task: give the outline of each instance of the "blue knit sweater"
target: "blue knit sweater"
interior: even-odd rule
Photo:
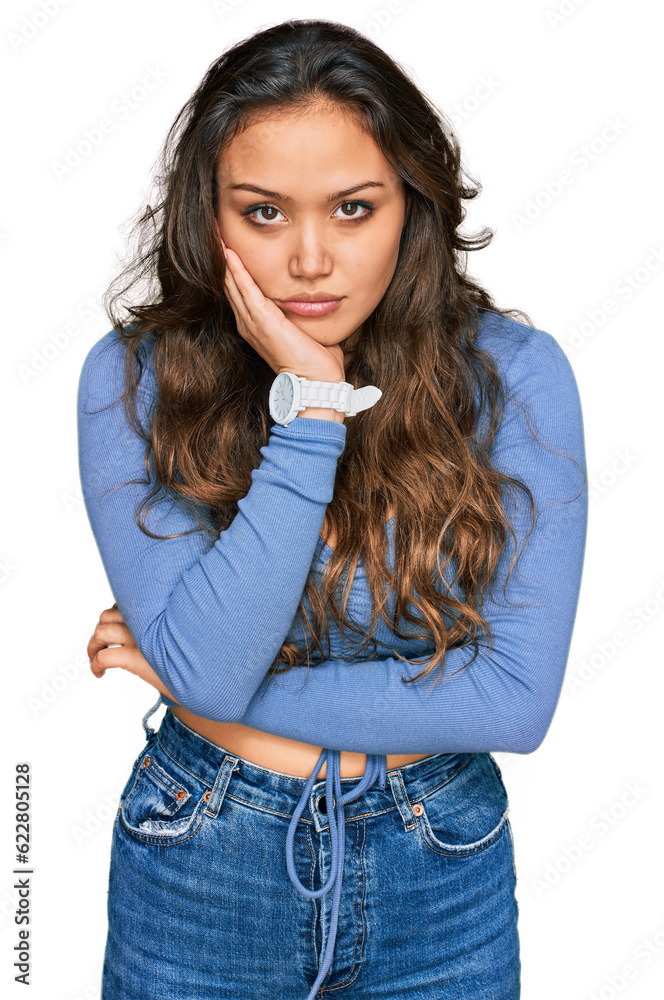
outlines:
[[[140,650],[177,701],[192,712],[215,721],[239,722],[260,730],[329,749],[384,754],[455,752],[533,752],[545,738],[559,699],[575,621],[585,549],[588,503],[582,411],[574,371],[556,340],[547,333],[485,311],[477,345],[492,352],[510,397],[491,455],[495,467],[526,482],[534,496],[539,519],[508,584],[506,603],[501,588],[514,551],[511,542],[502,552],[493,602],[487,598],[481,610],[494,635],[493,649],[484,641],[472,665],[450,677],[473,658],[474,646],[447,651],[443,679],[431,687],[440,667],[413,685],[401,681],[420,672],[434,651],[434,644],[398,639],[382,620],[374,633],[380,655],[376,660],[354,660],[357,638],[344,638],[330,621],[331,657],[313,668],[294,668],[269,680],[267,674],[286,636],[303,644],[304,634],[294,619],[310,569],[319,574],[331,552],[320,536],[326,508],[333,495],[337,463],[345,444],[347,424],[299,416],[286,427],[274,424],[237,515],[226,530],[212,536],[201,531],[164,540],[150,539],[135,524],[135,504],[149,490],[146,485],[117,486],[144,477],[144,444],[125,420],[123,401],[124,344],[113,330],[94,344],[85,358],[77,390],[80,476],[87,512],[114,598]],[[158,535],[175,534],[198,526],[191,511],[171,493],[150,510],[146,525]],[[371,600],[361,562],[347,608],[360,623],[370,620]],[[520,549],[531,520],[525,496],[518,490],[509,509]],[[157,386],[150,364],[141,378],[138,411],[145,422]],[[393,558],[393,519],[388,523],[389,559]],[[544,443],[535,441],[526,421],[527,416]],[[418,659],[414,666],[403,662],[396,654]]]

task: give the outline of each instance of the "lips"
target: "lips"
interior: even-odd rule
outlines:
[[[342,298],[334,299],[312,301],[288,300],[275,300],[280,307],[285,310],[299,315],[315,317],[325,315],[337,309],[341,303]]]

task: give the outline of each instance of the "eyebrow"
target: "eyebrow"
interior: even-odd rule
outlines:
[[[293,199],[280,193],[263,189],[255,185],[246,183],[229,185],[228,190],[244,190],[287,203],[292,205]],[[383,188],[386,186],[381,182],[373,181],[369,180],[356,185],[350,188],[331,194],[328,199],[328,203],[356,192],[368,187],[378,187]]]

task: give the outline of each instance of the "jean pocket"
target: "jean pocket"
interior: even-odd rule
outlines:
[[[509,810],[506,791],[502,782],[496,773],[495,764],[488,753],[475,753],[464,768],[419,800],[419,827],[425,843],[436,853],[459,857],[471,856],[486,849],[496,842],[506,824]]]
[[[122,827],[131,837],[144,843],[163,844],[177,844],[189,839],[196,834],[204,823],[206,806],[209,798],[209,788],[202,780],[192,774],[162,748],[158,741],[152,739],[134,763],[131,774],[121,795],[118,813]]]

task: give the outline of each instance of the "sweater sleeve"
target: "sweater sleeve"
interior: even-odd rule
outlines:
[[[503,423],[493,443],[492,458],[495,467],[526,482],[533,494],[537,515],[536,526],[508,582],[505,598],[501,589],[515,548],[509,543],[500,555],[494,601],[486,598],[481,610],[493,633],[492,649],[487,636],[472,664],[473,646],[447,650],[442,680],[432,684],[440,674],[440,663],[424,678],[406,685],[400,677],[414,678],[432,658],[429,653],[411,665],[395,657],[353,662],[332,658],[306,671],[302,667],[276,676],[257,689],[241,722],[248,726],[319,747],[365,753],[511,752],[526,754],[538,749],[547,733],[559,699],[575,621],[584,560],[588,510],[585,450],[581,405],[575,377],[564,352],[551,335],[536,330],[510,361],[506,380],[513,399],[506,405]],[[510,510],[520,552],[531,522],[527,499],[520,489]],[[535,443],[526,423],[526,411],[545,444]]]
[[[160,540],[146,535],[136,523],[136,505],[155,485],[153,461],[148,486],[145,465],[146,443],[127,421],[123,401],[125,344],[114,329],[94,344],[85,359],[79,379],[77,409],[80,481],[88,517],[114,598],[142,654],[180,704],[192,712],[216,721],[237,721],[274,660],[290,628],[306,582],[328,503],[332,498],[338,458],[345,446],[346,424],[299,416],[286,427],[273,424],[268,443],[261,448],[262,462],[252,471],[250,491],[237,502],[239,510],[229,527],[220,533],[195,532],[199,522],[175,494],[162,490],[146,518],[146,526],[155,534],[176,536]],[[156,378],[147,364],[138,387],[137,409],[142,425],[147,426],[146,414],[155,394]]]

